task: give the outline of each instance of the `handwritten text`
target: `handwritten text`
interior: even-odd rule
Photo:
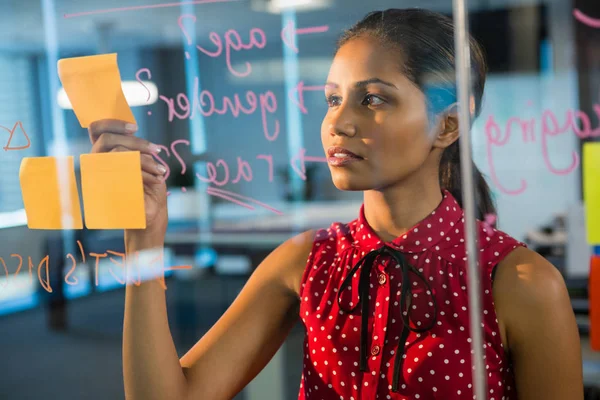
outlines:
[[[222,108],[217,107],[213,94],[207,90],[202,90],[199,94],[199,81],[197,77],[194,80],[194,88],[192,101],[190,101],[185,93],[179,93],[173,98],[161,95],[158,97],[167,104],[169,112],[168,118],[170,122],[175,118],[182,119],[188,118],[193,119],[198,111],[203,117],[208,117],[216,113],[222,115],[229,113],[236,119],[242,113],[248,115],[253,114],[260,107],[263,130],[265,138],[270,141],[274,141],[279,136],[280,125],[278,120],[274,120],[272,132],[268,127],[267,113],[272,114],[277,111],[277,100],[273,92],[269,91],[262,93],[257,96],[253,91],[247,91],[245,96],[246,106],[242,105],[239,94],[234,94],[233,99],[224,95],[221,102]]]
[[[585,14],[576,8],[573,13],[576,19],[582,23],[593,28],[596,28],[600,29],[600,19],[593,18]]]
[[[123,273],[119,277],[109,266],[109,272],[120,284],[125,285],[128,277],[129,268],[132,264],[131,256],[126,256],[124,253],[108,250],[103,253],[98,253],[90,252],[89,256],[95,258],[95,285],[98,286],[99,274],[99,260],[108,257],[111,262],[119,267]],[[47,254],[39,263],[37,267],[37,277],[40,284],[47,292],[53,292],[50,280],[50,275],[49,266],[50,258]],[[156,274],[164,290],[166,290],[166,285],[164,281],[164,272],[167,271],[185,269],[191,269],[191,266],[181,266],[163,267],[162,252],[158,257],[150,261],[150,265],[155,265],[160,269]],[[77,277],[73,276],[77,263],[73,254],[69,253],[66,257],[72,264],[65,276],[64,280],[67,285],[76,285],[78,281]],[[139,266],[137,262],[140,253],[136,251],[133,264],[137,272],[139,278],[132,280],[136,286],[140,286],[141,280]],[[17,259],[18,265],[14,277],[19,274],[23,266],[23,257],[19,254],[12,253],[9,257]],[[33,280],[32,273],[35,267],[31,256],[28,256],[28,266],[30,278]],[[9,274],[7,266],[4,258],[0,257],[0,265],[1,263],[8,283]],[[86,254],[80,241],[76,241],[84,264],[86,261]],[[110,256],[115,256],[121,258],[116,260]]]
[[[566,115],[566,122],[561,126],[554,112],[548,109],[543,111],[541,119],[537,124],[542,126],[539,135],[539,140],[545,165],[550,172],[556,175],[567,175],[577,168],[580,162],[578,152],[572,151],[572,160],[569,166],[562,168],[555,166],[550,158],[548,144],[550,138],[572,131],[580,138],[600,137],[600,126],[592,130],[590,117],[582,111],[569,110]],[[493,183],[505,194],[516,195],[525,191],[527,187],[527,181],[522,178],[519,188],[507,188],[500,182],[494,162],[494,155],[493,148],[505,146],[510,139],[513,128],[520,129],[523,142],[535,143],[538,139],[536,135],[536,118],[525,120],[515,116],[508,119],[503,130],[498,124],[493,115],[488,118],[485,127],[485,132],[487,139],[487,158]],[[593,108],[600,121],[600,104],[596,104]],[[579,128],[578,122],[581,122],[582,128]]]
[[[0,125],[0,129],[7,131],[9,134],[9,138],[7,144],[2,148],[6,151],[11,150],[21,150],[29,148],[31,145],[30,139],[24,129],[21,121],[17,121],[11,129]],[[19,146],[11,147],[11,142],[16,131],[17,131],[17,127],[25,138],[27,140],[27,144],[23,146]]]
[[[234,70],[231,60],[232,52],[237,52],[250,50],[254,48],[259,49],[264,49],[267,44],[267,37],[264,31],[257,27],[252,27],[248,33],[248,39],[245,44],[238,30],[230,29],[225,32],[222,38],[218,33],[213,31],[209,33],[209,39],[217,49],[209,49],[198,45],[194,46],[202,53],[207,56],[215,58],[225,54],[225,61],[228,69],[234,76],[241,77],[246,77],[253,71],[250,62],[245,62],[245,67],[243,71]],[[291,20],[281,31],[281,38],[285,45],[292,49],[294,52],[298,53],[298,48],[294,43],[295,36],[301,34],[307,34],[324,32],[328,30],[329,26],[320,26],[297,29]],[[196,24],[196,16],[191,14],[183,14],[178,19],[178,24],[187,41],[188,45],[191,44],[191,38],[183,24],[183,20],[189,19]],[[190,58],[189,54],[186,50],[186,58]]]

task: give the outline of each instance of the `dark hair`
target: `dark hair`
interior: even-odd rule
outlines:
[[[420,9],[387,9],[389,10],[371,12],[344,33],[338,42],[337,49],[352,39],[361,36],[370,36],[379,40],[385,45],[400,51],[403,56],[399,65],[405,75],[422,90],[427,99],[430,119],[445,110],[456,101],[454,28],[452,19],[439,13]],[[449,191],[462,207],[461,176],[459,149],[458,140],[444,150],[440,162],[439,178],[441,187]],[[470,36],[472,79],[472,93],[475,104],[475,118],[479,116],[487,71],[487,66],[482,48],[474,38]],[[489,187],[478,168],[473,164],[476,188],[477,218],[483,220],[486,214],[496,214]]]

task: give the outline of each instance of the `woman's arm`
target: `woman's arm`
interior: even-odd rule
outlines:
[[[314,238],[314,231],[308,231],[287,241],[268,256],[253,274],[235,301],[220,319],[180,361],[188,383],[187,399],[218,400],[231,399],[238,393],[263,369],[279,348],[298,319],[300,281],[305,268]]]
[[[128,282],[125,292],[125,303],[122,346],[123,370],[125,396],[126,400],[150,399],[184,399],[187,383],[179,362],[179,358],[174,344],[168,322],[165,290],[158,281],[153,279],[141,282],[138,287]],[[143,254],[151,251],[159,253],[163,251],[163,236],[158,234],[159,240],[145,241],[134,239],[126,232],[125,237],[127,257],[133,257],[137,251]],[[155,262],[151,266],[146,264],[143,259],[139,263],[139,269],[163,268]]]
[[[212,328],[178,361],[168,324],[164,290],[157,280],[145,282],[138,287],[131,285],[127,287],[124,332],[124,367],[126,396],[127,400],[140,399],[171,399],[184,400],[193,399],[212,400],[231,399],[238,393],[263,369],[279,348],[298,319],[300,281],[311,249],[314,233],[309,231],[288,240],[272,252],[257,268],[231,306]]]
[[[230,399],[244,387],[269,361],[280,346],[298,318],[300,281],[312,247],[315,232],[309,231],[285,242],[275,250],[260,264],[230,308],[199,342],[180,360],[176,351],[168,323],[165,292],[158,279],[144,282],[137,286],[128,283],[126,290],[123,336],[123,367],[125,395],[128,400],[200,399],[205,400]],[[100,120],[90,125],[89,131],[93,153],[136,151],[141,153],[141,169],[144,187],[144,200],[147,229],[125,230],[125,244],[127,256],[132,257],[138,252],[156,250],[157,259],[164,248],[164,238],[168,221],[165,183],[159,165],[152,156],[156,154],[156,146],[134,135],[137,128],[119,120]],[[139,268],[151,268],[141,259]],[[144,253],[153,260],[156,255]]]
[[[526,248],[518,248],[503,260],[497,267],[493,290],[497,314],[505,328],[508,345],[513,362],[519,400],[583,400],[583,386],[581,346],[576,322],[564,280],[558,270],[540,255]]]

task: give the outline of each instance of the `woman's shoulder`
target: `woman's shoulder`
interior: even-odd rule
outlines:
[[[508,291],[519,297],[534,299],[565,288],[565,282],[559,270],[545,258],[538,253],[525,247],[519,247],[507,255],[498,265],[495,283],[500,289],[506,289],[511,288]]]
[[[490,226],[483,221],[477,220],[476,225],[476,233],[478,256],[478,260],[486,273],[492,273],[495,266],[509,254],[516,249],[522,247],[526,247],[526,245],[505,232]],[[452,263],[466,261],[465,254],[467,250],[465,236],[464,217],[453,226],[452,234],[448,234],[445,241],[440,241],[433,248],[437,254]]]
[[[488,225],[487,223],[478,220],[477,223],[478,241],[478,245],[480,253],[480,258],[484,265],[488,267],[493,268],[515,250],[521,248],[527,248],[526,244],[518,240],[505,232]]]
[[[558,298],[563,298],[566,292],[565,282],[559,270],[545,258],[536,252],[530,249],[523,243],[502,231],[485,227],[485,233],[482,226],[482,235],[480,235],[481,250],[489,260],[495,259],[492,273],[494,292],[515,308],[530,306],[530,310],[537,307],[543,308],[554,302]]]
[[[494,297],[499,317],[513,333],[521,329],[525,325],[542,325],[539,319],[549,315],[553,315],[561,320],[572,319],[572,310],[569,295],[564,279],[559,270],[545,258],[536,252],[524,247],[520,247],[514,250],[499,263],[494,281]],[[532,326],[532,331],[539,329]]]
[[[331,223],[329,227],[325,228],[311,229],[303,232],[289,239],[280,246],[280,252],[288,253],[292,253],[301,257],[307,255],[307,260],[313,257],[322,246],[323,249],[318,253],[331,253],[324,249],[336,251],[339,248],[344,247],[351,244],[353,240],[353,234],[356,230],[357,220],[347,223],[335,222]]]
[[[521,242],[506,232],[489,225],[486,221],[477,220],[477,229],[479,237],[480,246],[485,248],[504,244],[511,245],[515,244],[525,246],[525,244]]]
[[[271,269],[272,276],[276,277],[277,281],[282,283],[287,290],[299,296],[300,290],[300,283],[308,260],[311,258],[313,246],[317,236],[317,230],[312,229],[302,232],[286,240],[268,255],[261,265],[264,265]]]
[[[291,243],[281,245],[296,253],[294,257],[297,262],[298,267],[295,271],[294,287],[300,295],[303,288],[311,273],[315,274],[333,263],[337,257],[348,249],[353,246],[353,232],[356,232],[356,220],[347,223],[335,222],[331,223],[329,227],[311,230],[305,232],[295,238],[290,239],[291,242],[298,241],[303,243],[300,255]]]
[[[334,222],[327,228],[313,229],[305,231],[290,238],[277,247],[270,255],[271,258],[281,260],[279,273],[284,280],[285,285],[299,295],[301,291],[302,285],[306,278],[306,274],[311,270],[310,266],[315,265],[323,260],[330,261],[334,258],[348,245],[352,242],[352,234],[355,230],[356,220],[348,223]]]
[[[352,243],[359,227],[359,219],[348,222],[333,222],[327,227],[314,230],[314,242],[315,246],[319,246],[327,244],[331,246],[334,244],[339,244]]]

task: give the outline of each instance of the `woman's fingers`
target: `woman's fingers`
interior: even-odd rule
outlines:
[[[138,137],[122,135],[123,134],[107,133],[102,133],[94,143],[92,147],[92,153],[108,152],[118,146],[126,147],[130,151],[140,151],[141,153],[152,154],[156,154],[160,151],[160,147],[144,139]]]
[[[88,128],[88,132],[93,145],[99,137],[104,133],[111,133],[125,135],[133,135],[137,130],[137,126],[128,122],[120,120],[108,119],[101,120],[92,122]]]
[[[137,130],[137,125],[125,122],[127,121],[106,119],[92,122],[88,129],[89,134],[92,145],[91,153],[117,152],[130,151],[139,151],[141,154],[141,167],[144,184],[159,184],[164,182],[164,178],[167,169],[152,157],[161,151],[161,147],[141,138],[134,136],[134,134]]]
[[[144,183],[151,184],[162,183],[164,179],[164,175],[166,172],[166,168],[156,161],[151,155],[145,154],[141,154],[141,166]],[[110,152],[123,152],[130,151],[132,150],[120,145],[113,148]]]
[[[105,119],[103,120],[95,121],[91,123],[88,129],[90,139],[93,145],[92,152],[106,152],[118,145],[122,145],[133,151],[137,150],[146,153],[159,153],[160,147],[144,139],[133,136],[137,130],[137,126],[122,120]]]
[[[159,184],[163,183],[163,178],[156,175],[154,175],[144,171],[142,171],[143,183],[146,185],[152,185]]]
[[[142,154],[141,157],[142,170],[149,173],[162,177],[167,171],[165,167],[154,159],[151,155],[146,154]]]

